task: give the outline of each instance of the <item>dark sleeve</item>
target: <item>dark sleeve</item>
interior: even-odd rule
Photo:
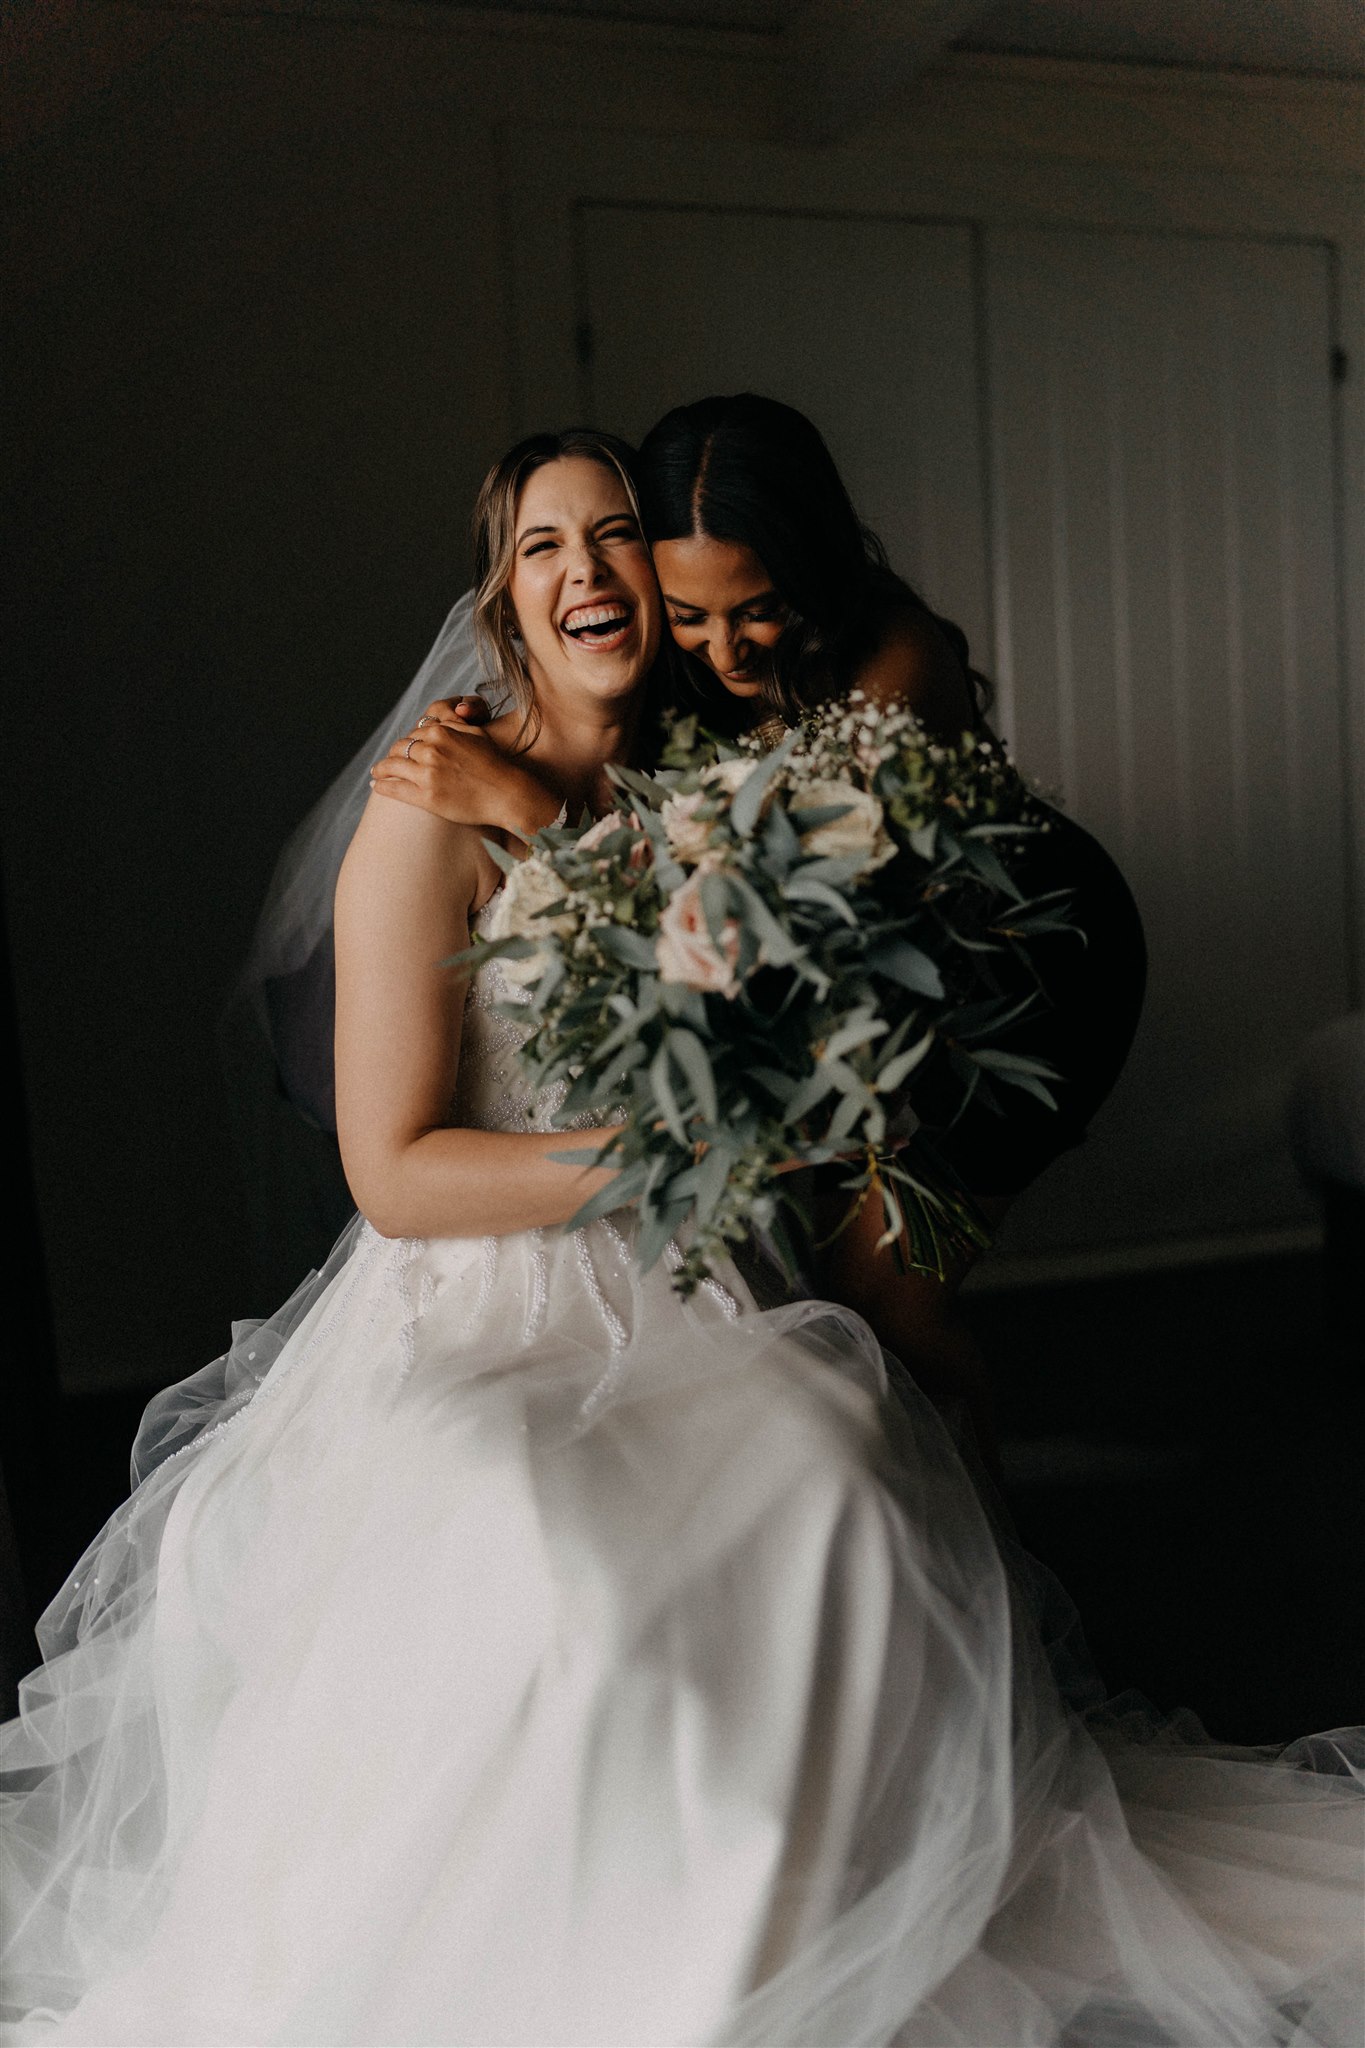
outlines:
[[[1145,990],[1146,950],[1139,912],[1121,872],[1096,839],[1061,813],[1050,813],[1051,829],[1032,841],[1017,872],[1021,887],[1030,896],[1064,888],[1074,895],[1068,921],[1077,928],[1030,941],[1030,965],[1011,959],[1002,972],[1003,987],[1019,994],[1041,983],[1040,998],[1031,1011],[999,1038],[1001,1049],[1035,1056],[1057,1070],[1055,1111],[1017,1087],[995,1086],[996,1109],[976,1098],[954,1123],[945,1121],[953,1097],[948,1074],[931,1063],[909,1097],[934,1152],[974,1195],[1015,1196],[1062,1153],[1078,1144],[1120,1073],[1135,1034]]]

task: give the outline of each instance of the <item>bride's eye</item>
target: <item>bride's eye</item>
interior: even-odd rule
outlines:
[[[523,559],[545,551],[547,551],[557,544],[552,540],[547,539],[531,543],[522,549]]]

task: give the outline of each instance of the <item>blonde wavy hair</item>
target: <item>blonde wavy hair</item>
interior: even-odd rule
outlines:
[[[508,690],[522,721],[512,745],[516,751],[531,745],[540,727],[534,690],[509,590],[516,550],[516,507],[523,484],[539,468],[565,457],[582,457],[595,461],[619,477],[638,522],[640,510],[633,474],[635,451],[620,438],[588,427],[535,434],[518,443],[490,467],[480,489],[473,514],[473,545],[475,570],[474,629],[487,665]]]

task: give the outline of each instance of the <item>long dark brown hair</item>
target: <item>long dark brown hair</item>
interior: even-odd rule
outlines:
[[[989,701],[990,685],[971,665],[967,636],[956,623],[939,615],[890,566],[880,539],[858,516],[828,449],[813,422],[793,407],[754,393],[709,397],[672,409],[648,432],[635,463],[635,477],[646,537],[651,543],[699,535],[750,547],[790,613],[764,680],[764,699],[787,724],[796,721],[802,708],[847,690],[878,641],[888,606],[909,605],[934,621],[963,666],[981,711]],[[715,684],[702,663],[687,664],[707,710],[715,710]]]

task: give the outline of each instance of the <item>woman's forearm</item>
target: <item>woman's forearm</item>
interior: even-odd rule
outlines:
[[[508,1235],[528,1229],[562,1225],[613,1179],[616,1169],[570,1164],[552,1155],[568,1152],[595,1152],[612,1134],[610,1129],[519,1134],[463,1128],[436,1128],[420,1134],[382,1159],[347,1164],[354,1198],[371,1225],[386,1237],[475,1237]]]
[[[563,800],[518,756],[506,753],[473,724],[467,728],[435,721],[414,734],[396,741],[388,756],[372,768],[371,785],[375,793],[427,812],[433,817],[507,835],[514,855],[543,827],[555,824]]]

